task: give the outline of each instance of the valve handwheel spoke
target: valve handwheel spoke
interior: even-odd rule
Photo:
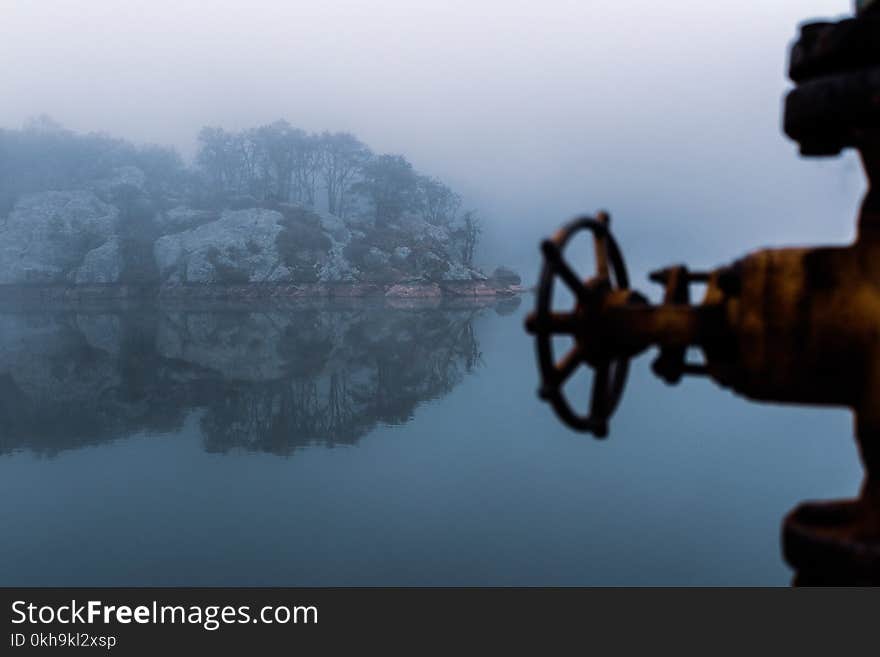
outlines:
[[[577,369],[584,361],[582,351],[579,346],[575,346],[568,352],[564,358],[560,361],[556,367],[558,377],[557,384],[562,385],[572,376]]]
[[[601,364],[597,367],[593,387],[590,408],[591,415],[597,417],[603,417],[605,410],[605,404],[607,393],[609,370],[610,365],[606,362]]]
[[[540,318],[534,314],[529,316],[526,321],[526,327],[528,332],[535,333],[539,331],[543,331],[559,335],[574,335],[578,330],[578,320],[575,313],[569,313],[551,312]]]
[[[548,264],[559,277],[569,288],[578,300],[584,303],[589,303],[590,299],[590,295],[588,290],[584,284],[577,276],[568,264],[563,258],[559,248],[553,241],[547,240],[542,244],[542,249]]]
[[[602,225],[604,230],[594,234],[594,247],[596,260],[597,278],[604,280],[609,280],[608,255],[607,245],[608,243],[608,234],[607,227],[610,220],[606,213],[600,211],[595,220]]]
[[[628,357],[606,358],[597,363],[588,358],[585,341],[599,339],[595,334],[588,336],[584,329],[584,322],[594,318],[594,313],[601,312],[602,301],[611,291],[629,288],[628,275],[619,249],[609,230],[607,213],[599,213],[595,218],[587,217],[575,220],[540,245],[544,258],[535,311],[526,320],[526,329],[535,336],[538,359],[542,382],[539,391],[540,397],[552,405],[558,416],[571,427],[601,437],[607,435],[608,418],[616,407],[622,394],[628,370]],[[586,229],[593,235],[596,264],[596,276],[582,281],[565,259],[562,252],[574,235]],[[581,414],[574,411],[562,389],[582,364],[595,370],[592,391],[588,400],[588,413]],[[554,283],[558,278],[575,296],[577,307],[574,312],[557,312],[552,309]],[[574,337],[575,345],[557,362],[551,338],[559,335]],[[589,353],[596,353],[596,345],[591,345]]]

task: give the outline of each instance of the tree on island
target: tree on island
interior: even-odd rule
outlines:
[[[345,217],[347,206],[347,195],[350,186],[361,171],[372,155],[369,149],[350,133],[342,132],[333,133],[323,132],[320,138],[320,147],[322,159],[321,173],[327,195],[327,202],[328,212],[341,217]]]
[[[376,154],[349,132],[310,134],[281,120],[264,126],[235,133],[228,132],[218,127],[206,127],[199,133],[197,162],[215,196],[249,195],[260,201],[289,202],[312,208],[317,205],[320,189],[325,192],[324,200],[328,213],[345,218],[358,201],[368,207],[375,225],[382,226],[399,221],[406,214],[416,215],[433,225],[448,226],[457,221],[462,202],[461,197],[437,178],[419,174],[403,155]]]
[[[381,155],[370,160],[361,170],[361,179],[352,189],[366,198],[372,209],[376,226],[383,226],[398,221],[405,212],[418,208],[418,177],[410,163],[402,155]]]
[[[322,211],[361,225],[360,232],[346,248],[347,257],[364,270],[398,273],[409,268],[420,272],[439,265],[425,254],[449,248],[460,262],[472,268],[481,226],[475,211],[462,212],[462,197],[439,179],[418,172],[403,154],[375,154],[351,132],[309,133],[283,120],[239,131],[209,126],[198,132],[195,167],[187,167],[175,149],[152,145],[139,146],[98,133],[76,134],[43,115],[28,122],[22,130],[0,130],[0,220],[9,214],[22,195],[44,191],[91,190],[120,209],[120,246],[127,262],[137,262],[138,279],[151,280],[157,275],[141,264],[150,260],[151,243],[163,230],[156,220],[173,208],[186,207],[205,218],[225,209],[264,207],[281,211],[285,217],[285,241],[294,255],[302,239],[311,244],[321,241],[307,236],[322,230],[303,218]],[[436,240],[432,231],[404,224],[419,220],[444,230],[452,240]],[[401,251],[392,257],[380,251],[392,243]]]

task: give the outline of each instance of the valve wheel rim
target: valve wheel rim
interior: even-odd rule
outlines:
[[[560,361],[556,360],[552,343],[553,335],[573,335],[577,334],[578,316],[600,301],[602,292],[611,289],[628,289],[629,283],[628,274],[619,247],[607,227],[607,215],[601,214],[596,217],[582,217],[571,222],[542,244],[544,260],[537,293],[536,309],[527,322],[528,329],[535,335],[537,356],[541,378],[540,397],[551,405],[560,419],[570,427],[603,438],[607,436],[609,418],[619,403],[628,374],[629,358],[606,358],[595,364],[588,363],[581,346],[575,338],[575,344]],[[580,280],[563,257],[563,250],[575,235],[584,230],[592,232],[597,256],[597,276],[587,281]],[[580,367],[586,365],[592,367],[595,371],[588,413],[582,414],[575,411],[563,391],[563,386]],[[577,309],[570,313],[555,313],[552,308],[554,287],[557,277],[569,288],[577,301]]]

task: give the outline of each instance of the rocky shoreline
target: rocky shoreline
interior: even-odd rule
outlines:
[[[473,210],[462,211],[460,197],[438,180],[416,173],[402,156],[371,155],[367,148],[339,189],[323,178],[327,196],[320,195],[318,177],[309,181],[278,170],[265,138],[292,155],[298,147],[290,138],[300,133],[281,122],[233,136],[263,153],[259,172],[240,158],[239,146],[226,153],[229,135],[215,129],[199,136],[206,151],[199,167],[188,170],[174,154],[145,150],[101,137],[79,136],[46,124],[34,130],[0,133],[1,150],[12,157],[6,169],[21,175],[0,183],[0,300],[5,306],[51,304],[248,304],[253,302],[319,304],[329,300],[382,300],[388,306],[492,305],[500,300],[514,300],[523,290],[518,273],[498,262],[484,270],[475,260],[481,221]],[[331,150],[341,144],[366,149],[350,135],[323,135],[316,139]],[[239,179],[232,180],[212,157],[222,151],[237,163]]]

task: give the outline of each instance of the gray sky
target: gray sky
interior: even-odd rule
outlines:
[[[239,129],[282,117],[307,130],[351,130],[378,151],[404,153],[422,171],[437,175],[459,189],[487,218],[483,262],[511,262],[531,277],[538,262],[536,240],[573,214],[606,206],[635,273],[677,260],[713,266],[760,245],[850,239],[863,182],[854,156],[825,161],[804,161],[779,131],[787,48],[799,22],[812,17],[836,17],[852,11],[847,0],[694,1],[671,3],[599,0],[522,2],[514,0],[246,1],[0,0],[0,127],[19,127],[27,117],[45,112],[69,128],[82,131],[100,130],[142,142],[172,144],[191,156],[197,130],[208,123]]]

